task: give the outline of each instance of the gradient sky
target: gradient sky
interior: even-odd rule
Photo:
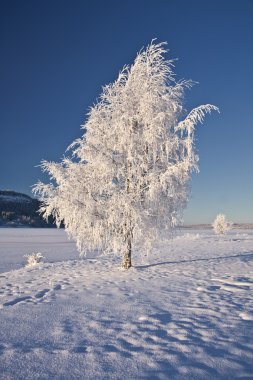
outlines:
[[[30,194],[32,185],[39,179],[46,180],[37,166],[42,159],[57,161],[62,157],[67,147],[73,140],[81,135],[80,126],[84,121],[89,106],[93,104],[101,91],[101,86],[114,81],[123,65],[131,63],[139,50],[154,38],[168,42],[169,58],[177,58],[175,70],[178,79],[185,78],[199,82],[186,96],[186,108],[190,109],[201,104],[210,103],[217,105],[222,113],[207,116],[205,124],[197,127],[197,146],[200,159],[200,173],[193,176],[191,199],[185,214],[185,223],[210,223],[218,212],[224,212],[233,222],[253,222],[253,128],[252,124],[253,96],[253,0],[155,0],[106,0],[73,1],[55,0],[0,0],[0,122],[1,134],[0,165],[0,189],[10,189]]]

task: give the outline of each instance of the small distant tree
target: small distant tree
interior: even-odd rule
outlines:
[[[183,107],[184,90],[192,86],[192,81],[176,81],[173,72],[173,62],[164,58],[165,50],[164,43],[156,44],[152,42],[147,48],[138,54],[132,66],[124,67],[116,81],[104,87],[100,99],[90,110],[87,121],[83,126],[84,135],[69,147],[72,156],[65,158],[59,163],[42,161],[42,169],[49,174],[51,180],[50,184],[36,183],[34,190],[44,203],[40,211],[46,219],[52,214],[58,226],[63,222],[70,237],[76,240],[78,250],[84,254],[88,251],[96,249],[118,252],[122,255],[124,268],[131,268],[131,255],[134,248],[139,252],[150,249],[152,242],[159,238],[160,231],[165,228],[171,228],[179,223],[182,211],[186,204],[189,191],[189,181],[192,172],[198,170],[198,157],[194,148],[194,127],[199,122],[203,122],[204,115],[212,110],[219,110],[215,106],[208,104],[193,109],[187,116]]]
[[[224,234],[229,230],[231,229],[232,223],[233,222],[229,222],[224,214],[218,214],[215,219],[212,225],[215,233],[219,235],[223,235]]]

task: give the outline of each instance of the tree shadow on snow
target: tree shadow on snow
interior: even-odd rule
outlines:
[[[234,258],[239,258],[243,261],[249,261],[253,260],[253,252],[247,252],[243,254],[239,254],[224,256],[213,257],[205,258],[200,258],[187,260],[171,261],[167,261],[156,263],[144,265],[138,265],[134,267],[137,269],[144,269],[156,266],[166,265],[177,264],[191,263],[203,261],[207,261],[224,260]]]

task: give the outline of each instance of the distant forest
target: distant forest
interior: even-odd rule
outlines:
[[[38,212],[41,204],[39,200],[32,198],[25,194],[7,190],[3,191],[0,190],[0,227],[25,227],[50,228],[56,227],[54,223],[52,217],[47,223]]]

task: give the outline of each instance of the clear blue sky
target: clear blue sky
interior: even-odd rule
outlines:
[[[124,64],[131,63],[137,52],[154,38],[168,42],[169,58],[178,58],[175,69],[178,79],[185,78],[200,82],[191,91],[187,92],[186,105],[188,109],[204,103],[211,103],[220,107],[221,113],[207,117],[205,125],[197,128],[197,146],[200,158],[200,173],[193,178],[191,199],[184,218],[187,223],[210,222],[218,212],[223,212],[235,222],[253,222],[253,128],[252,124],[253,96],[253,0],[126,0],[88,1],[42,0],[0,0],[0,122],[1,134],[0,165],[0,189],[12,189],[30,194],[31,186],[39,179],[46,180],[37,167],[42,159],[59,160],[63,155],[67,146],[81,134],[80,125],[84,120],[88,107],[94,103],[101,90],[101,86],[113,81]]]

